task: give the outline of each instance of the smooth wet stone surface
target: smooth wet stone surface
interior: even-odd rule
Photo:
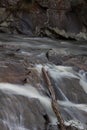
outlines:
[[[31,85],[38,89],[39,93],[40,91],[41,96],[45,96],[50,99],[50,95],[47,89],[47,86],[44,80],[40,69],[41,69],[42,66],[47,67],[50,72],[56,67],[53,66],[59,67],[57,66],[71,67],[76,75],[81,74],[85,74],[85,73],[87,69],[86,63],[87,57],[87,48],[85,43],[79,45],[75,43],[77,45],[71,44],[72,40],[71,42],[57,41],[49,39],[31,38],[22,36],[6,35],[3,37],[2,33],[0,36],[1,41],[0,42],[0,82],[6,82],[16,84],[20,84],[25,85],[26,83]],[[31,99],[24,96],[15,95],[8,95],[10,94],[7,90],[8,94],[7,95],[3,94],[5,91],[3,92],[0,91],[0,119],[4,119],[2,112],[5,114],[4,112],[7,111],[10,116],[9,115],[10,120],[14,122],[14,121],[13,117],[17,116],[16,121],[19,122],[24,123],[20,126],[24,127],[22,126],[24,125],[25,130],[29,129],[34,130],[34,128],[45,130],[48,128],[48,130],[55,130],[58,128],[54,125],[50,126],[50,122],[48,116],[48,115],[45,109],[42,105],[40,101],[36,99]],[[55,81],[54,79],[51,79],[53,85],[55,89],[57,99],[61,101],[65,101],[66,99],[75,105],[80,104],[87,104],[87,94],[79,83],[79,81],[77,78],[65,77],[60,80]],[[60,109],[62,113],[63,118],[67,121],[76,119],[83,123],[87,124],[87,112],[84,111],[79,109],[75,106],[71,105],[70,107],[68,101],[65,105],[60,104]],[[8,125],[4,126],[1,120],[0,122],[0,126],[2,130],[9,130],[9,129]],[[77,128],[66,128],[70,130],[77,130]],[[21,112],[22,115],[23,113],[23,119],[19,116]],[[56,73],[56,79],[59,73]],[[56,89],[56,87],[60,88],[60,90]],[[61,67],[61,72],[64,71]],[[81,78],[80,76],[77,77]]]
[[[25,97],[21,96],[14,95],[14,96],[7,94],[5,94],[3,93],[2,97],[0,93],[0,121],[1,119],[0,124],[1,124],[0,126],[2,130],[5,130],[7,128],[3,128],[3,124],[2,122],[6,121],[6,127],[9,129],[7,130],[11,129],[11,128],[14,129],[18,129],[20,127],[21,129],[20,130],[24,127],[26,129],[30,129],[32,130],[37,129],[44,130],[45,128],[46,119],[43,117],[47,114],[46,113],[39,101],[35,99],[29,99]],[[8,106],[6,105],[9,104]],[[37,118],[38,116],[38,120]]]

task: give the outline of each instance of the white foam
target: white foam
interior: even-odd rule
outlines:
[[[72,68],[73,67],[66,67],[62,66],[50,65],[49,64],[45,65],[37,64],[39,65],[35,65],[35,66],[39,73],[41,73],[42,67],[44,67],[47,72],[48,70],[48,72],[53,79],[60,79],[64,77],[69,78],[78,78],[76,79],[80,78],[76,75],[75,74]]]
[[[46,111],[48,114],[50,118],[50,121],[54,124],[56,124],[57,120],[51,106],[51,103],[50,98],[46,97],[47,96],[39,95],[41,94],[37,91],[38,90],[33,87],[29,85],[24,86],[20,85],[15,85],[7,83],[0,83],[0,90],[4,91],[6,93],[20,95],[25,96],[31,98],[35,98],[39,99],[43,106],[46,110]]]
[[[25,127],[21,125],[23,124],[13,124],[8,120],[4,120],[2,121],[6,127],[7,125],[9,129],[10,130],[30,130],[26,128],[23,128]]]
[[[78,77],[72,73],[71,72],[63,71],[59,71],[58,69],[58,71],[54,69],[52,69],[48,70],[48,71],[50,75],[54,80],[59,79],[65,78],[64,77],[69,79],[74,78],[78,79]]]
[[[27,56],[31,56],[33,54],[28,52],[22,51],[21,51],[21,54]]]
[[[67,126],[75,126],[73,127],[77,128],[81,130],[84,130],[84,127],[82,123],[77,120],[71,120],[67,122],[65,122],[63,123]]]
[[[80,84],[83,88],[83,89],[87,95],[87,82],[81,79],[80,80]]]
[[[46,111],[49,116],[50,120],[53,124],[56,124],[57,123],[57,119],[52,109],[51,105],[51,101],[49,97],[45,96],[40,94],[38,90],[34,87],[30,85],[28,85],[28,84],[24,86],[20,85],[15,85],[7,83],[0,83],[0,90],[4,91],[5,93],[12,94],[20,95],[25,96],[29,98],[37,98],[42,104]],[[35,67],[40,75],[42,71],[42,67],[44,67],[47,72],[48,70],[48,72],[52,78],[56,81],[56,80],[61,79],[64,77],[69,78],[75,78],[80,80],[80,84],[83,88],[86,93],[87,93],[87,83],[84,79],[84,76],[80,75],[82,74],[74,73],[74,72],[72,68],[70,67],[59,66],[51,65],[43,65],[45,66],[38,64],[40,65],[35,65]],[[58,103],[62,106],[69,107],[73,107],[79,110],[81,110],[85,112],[87,112],[87,104],[77,104],[73,103],[68,100],[64,101],[58,101]]]
[[[62,80],[64,78],[68,78],[69,79],[74,78],[79,80],[79,83],[82,87],[86,94],[87,92],[87,82],[86,75],[84,71],[81,71],[78,73],[74,71],[73,71],[72,67],[66,67],[62,66],[50,65],[49,64],[42,66],[41,64],[37,65],[35,66],[39,73],[41,73],[42,69],[41,71],[42,67],[44,67],[47,72],[48,70],[49,75],[55,80],[55,82],[59,80],[57,79]]]
[[[84,70],[81,70],[79,73],[80,78],[80,82],[79,82],[83,89],[86,94],[87,94],[87,81],[86,72],[85,74]]]
[[[39,95],[41,94],[37,91],[37,89],[29,85],[24,86],[20,85],[15,85],[7,83],[0,83],[0,90],[1,90],[6,93],[20,95],[25,96],[29,98],[35,98],[39,99],[46,111],[49,116],[50,120],[52,124],[56,124],[57,123],[57,119],[52,109],[51,105],[51,101],[49,97],[43,95]],[[78,109],[79,110],[81,110],[87,112],[87,105],[85,104],[75,104],[69,101],[58,101],[58,102],[61,106],[70,107],[74,107]]]
[[[76,104],[69,101],[58,101],[59,104],[63,106],[70,107],[74,107],[80,110],[87,112],[87,104]]]

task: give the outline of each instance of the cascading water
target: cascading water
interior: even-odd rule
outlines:
[[[60,110],[65,121],[66,126],[67,125],[69,124],[74,125],[74,126],[80,128],[78,129],[83,129],[87,128],[86,124],[87,122],[87,116],[86,118],[87,110],[87,101],[86,103],[87,95],[87,84],[85,72],[83,73],[74,71],[73,68],[69,67],[60,66],[50,65],[43,65],[45,66],[39,65],[35,65],[36,70],[37,68],[38,74],[41,78],[41,70],[43,66],[46,70],[47,70],[50,77],[55,90],[57,99],[60,106]],[[23,106],[26,97],[27,98],[29,99],[34,98],[40,100],[41,103],[50,119],[51,123],[56,124],[57,122],[56,116],[55,115],[52,109],[51,104],[51,98],[43,93],[43,90],[41,94],[38,88],[37,90],[34,86],[27,84],[23,86],[24,85],[16,85],[5,83],[0,83],[0,116],[1,114],[0,120],[0,124],[4,125],[2,126],[3,130],[37,130],[36,125],[30,128],[27,126],[25,122],[26,118],[24,112],[24,110],[27,106],[27,113],[29,109],[27,105]],[[81,91],[83,96],[80,100],[81,96],[77,92],[75,89],[75,87],[79,87],[79,91]],[[70,83],[69,85],[67,82],[64,82],[63,83],[64,79],[66,79],[71,82]],[[72,84],[72,80],[75,84],[76,81],[76,86],[73,86]],[[43,86],[45,93],[47,93],[47,91],[45,91],[45,87]],[[84,100],[82,104],[82,101],[84,98],[85,99],[85,103]],[[69,86],[70,88],[70,90],[66,90],[68,89]],[[73,93],[71,94],[71,89]],[[73,97],[71,98],[69,94]],[[30,120],[30,119],[31,118],[27,119]],[[76,95],[76,99],[75,97]]]
[[[53,126],[57,124],[57,120],[51,106],[51,101],[50,94],[47,88],[47,84],[45,83],[43,78],[41,70],[43,66],[47,71],[51,80],[52,85],[55,91],[57,101],[58,101],[61,113],[66,125],[72,124],[71,125],[83,130],[87,129],[87,75],[85,71],[87,67],[85,67],[87,63],[87,43],[69,41],[59,41],[46,38],[31,38],[23,36],[17,36],[4,34],[0,34],[0,130],[46,130],[47,126],[52,124]],[[48,128],[47,130],[55,130],[56,128],[50,129]],[[74,61],[74,68],[68,66],[73,66]],[[56,63],[54,60],[58,60]],[[9,84],[13,82],[15,84]],[[85,70],[81,70],[81,68],[84,69]],[[53,65],[54,62],[56,65]],[[75,61],[79,59],[79,61]],[[83,64],[80,63],[83,62]],[[48,53],[48,58],[47,56]]]
[[[22,105],[18,99],[15,95],[9,95],[11,94],[7,95],[3,93],[3,96],[7,98],[2,99],[2,97],[0,101],[2,101],[2,105],[0,102],[0,104],[2,108],[2,110],[0,110],[0,115],[1,113],[2,117],[0,120],[0,124],[2,124],[2,125],[1,129],[4,130],[28,130],[28,129],[24,127],[23,120],[23,110],[22,112],[23,108],[22,110]],[[17,104],[14,103],[15,101],[16,103]]]

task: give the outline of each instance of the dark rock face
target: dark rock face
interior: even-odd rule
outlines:
[[[35,36],[42,35],[43,29],[48,28],[58,28],[60,31],[63,30],[67,33],[79,34],[80,32],[85,33],[87,32],[87,3],[83,0],[84,1],[79,0],[73,1],[63,0],[59,1],[55,0],[47,0],[43,1],[41,0],[37,0],[34,2],[27,2],[22,0],[20,6],[19,5],[18,0],[15,1],[15,2],[12,0],[3,0],[5,1],[0,1],[0,6],[3,7],[8,8],[8,11],[12,11],[8,18],[5,18],[4,22],[6,23],[7,27],[3,27],[1,23],[1,25],[0,29],[2,32],[13,33],[19,33],[31,36]],[[7,12],[7,11],[5,11],[3,17],[7,17],[5,16]],[[61,33],[57,32],[57,36],[58,35]],[[62,34],[64,38],[66,36]],[[14,5],[15,8],[13,8]],[[11,5],[12,7],[10,7]],[[3,25],[5,25],[4,23]],[[82,37],[84,37],[83,35]],[[2,14],[1,15],[2,17]],[[75,36],[74,37],[75,39]]]

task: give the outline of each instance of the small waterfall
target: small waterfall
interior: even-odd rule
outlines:
[[[0,101],[3,113],[2,114],[0,119],[0,123],[2,122],[4,125],[4,130],[29,130],[29,128],[27,127],[25,127],[24,118],[24,112],[23,112],[25,108],[22,103],[24,103],[25,101],[24,97],[25,98],[30,99],[35,98],[33,99],[38,99],[44,108],[51,122],[51,123],[56,124],[57,122],[56,116],[55,115],[52,109],[51,104],[51,98],[43,93],[43,90],[41,94],[38,89],[34,88],[36,87],[28,84],[24,85],[15,85],[7,83],[0,83],[0,89],[1,97],[6,97],[1,103],[1,99],[0,97]],[[85,125],[87,121],[86,114],[84,113],[87,113],[87,104],[85,103],[75,103],[71,101],[70,100],[67,91],[66,91],[68,86],[66,82],[63,82],[63,78],[69,79],[71,83],[72,79],[76,80],[79,86],[79,90],[81,87],[81,92],[83,92],[83,99],[86,98],[85,96],[84,98],[84,94],[87,96],[86,93],[86,89],[84,89],[87,85],[86,79],[81,74],[74,71],[73,68],[69,67],[58,66],[50,65],[46,65],[43,67],[47,70],[52,82],[54,89],[58,97],[60,94],[60,100],[59,97],[56,99],[59,99],[58,102],[59,103],[61,112],[63,112],[62,114],[66,124],[69,123],[69,124],[75,120],[77,123],[77,125],[79,125],[78,121],[82,123],[82,127],[86,127]],[[38,73],[40,76],[41,78],[41,71],[42,65],[35,65],[35,67],[38,71]],[[74,95],[73,84],[71,90],[69,90],[70,95],[73,90]],[[29,105],[27,108],[28,111],[29,107]],[[78,92],[77,96],[77,98],[79,94]],[[1,107],[0,109],[0,114],[1,112]],[[65,85],[64,87],[61,85]],[[35,130],[33,129],[31,128],[31,130]],[[82,118],[82,119],[80,118],[81,116]],[[19,98],[22,97],[21,99]],[[83,83],[84,81],[84,85]],[[76,85],[75,87],[77,87]],[[45,92],[45,89],[44,90]],[[24,99],[24,102],[23,101]]]
[[[30,98],[35,98],[39,99],[46,111],[49,116],[52,123],[55,124],[56,124],[57,120],[55,115],[51,107],[51,102],[50,98],[46,97],[48,96],[40,95],[40,93],[33,87],[28,85],[24,86],[16,85],[1,83],[0,84],[0,90],[5,93],[8,94],[10,94],[11,98],[15,98],[14,99],[17,103],[18,106],[16,106],[16,110],[17,109],[19,110],[15,111],[15,108],[13,104],[10,100],[6,100],[6,102],[4,101],[7,108],[8,109],[4,109],[4,114],[5,116],[3,121],[2,122],[9,127],[10,130],[15,130],[13,129],[22,130],[26,130],[28,129],[24,128],[23,124],[23,120],[22,107],[19,101],[19,104],[18,101],[16,97],[16,95],[23,96]],[[75,104],[68,101],[59,101],[57,102],[61,105],[59,106],[63,106],[63,108],[71,109],[72,108],[70,107],[75,108],[79,110],[83,110],[81,111],[87,112],[87,105],[83,104]],[[18,111],[19,115],[18,117],[16,117]],[[9,107],[7,107],[8,105],[9,103]],[[18,118],[19,116],[19,119],[16,118]],[[73,119],[75,118],[74,116]]]
[[[0,126],[2,123],[2,127],[0,127],[2,130],[27,130],[29,129],[25,128],[23,121],[24,120],[23,117],[23,109],[22,109],[23,107],[21,103],[16,96],[11,94],[10,92],[10,94],[6,94],[3,92],[1,93],[0,94],[1,95],[4,97],[2,97],[0,96],[1,99],[0,100],[0,107],[1,105],[0,110]]]
[[[59,86],[60,86],[61,81],[59,80],[55,82],[55,80],[51,79],[51,80],[53,84],[54,89],[56,97],[56,99],[60,100],[61,101],[70,101],[68,99],[63,92]]]
[[[75,72],[73,71],[72,67],[68,67],[60,66],[50,65],[49,64],[45,65],[44,67],[47,72],[48,70],[48,73],[51,79],[52,84],[54,88],[56,95],[57,96],[59,100],[69,101],[69,100],[62,90],[61,89],[61,85],[60,84],[64,81],[61,79],[65,78],[70,79],[74,78],[79,79],[79,78]],[[43,66],[41,65],[36,65],[36,68],[41,75],[41,69]]]
[[[80,84],[83,88],[86,94],[87,92],[87,72],[83,71],[85,70],[80,70],[79,72],[80,78],[81,76],[80,83]]]
[[[83,111],[87,113],[87,86],[86,88],[87,84],[86,73],[82,75],[74,70],[72,67],[57,66],[53,65],[45,65],[44,67],[45,69],[48,73],[51,78],[52,83],[55,91],[55,93],[57,93],[59,101],[58,102],[62,108],[63,107],[64,107],[64,111],[67,111],[64,113],[68,114],[67,113],[71,116],[73,120],[78,120],[75,122],[82,121],[80,122],[85,122],[86,124],[87,120],[83,115],[81,112],[82,111],[83,113]],[[40,65],[36,65],[36,67],[39,73],[41,73],[41,70],[42,66]],[[75,95],[76,97],[76,103],[75,100]],[[66,80],[63,79],[67,79],[67,83]],[[72,101],[73,98],[73,103]],[[72,95],[72,99],[71,97]],[[81,119],[83,120],[80,120]]]
[[[18,85],[14,85],[6,83],[7,84],[3,83],[0,83],[0,90],[2,90],[2,92],[9,94],[15,95],[13,94],[24,96],[30,98],[35,98],[40,100],[42,104],[45,108],[50,118],[50,119],[53,124],[57,122],[57,120],[53,111],[51,107],[51,103],[50,98],[47,97],[43,95],[39,95],[41,94],[37,91],[38,90],[33,87],[29,85],[24,86]]]
[[[68,67],[60,66],[52,65],[46,64],[48,65],[44,65],[45,70],[47,71],[50,77],[54,87],[56,93],[59,93],[56,95],[60,95],[59,96],[60,101],[61,99],[67,101],[69,100],[66,94],[67,92],[68,90],[69,92],[69,87],[71,90],[70,86],[72,87],[74,96],[72,97],[75,97],[77,95],[78,90],[77,91],[77,92],[74,92],[74,89],[77,89],[75,88],[80,89],[80,94],[81,92],[85,94],[82,96],[86,97],[85,96],[87,97],[86,92],[87,94],[87,76],[86,72],[81,73],[81,70],[80,72],[76,72],[72,67]],[[36,68],[41,75],[41,68],[44,66],[40,65],[36,65]],[[76,97],[77,99],[78,97],[78,96]],[[75,85],[76,82],[76,87]],[[77,100],[78,103],[78,98]],[[66,81],[67,79],[67,83]],[[69,83],[70,81],[70,85]]]

